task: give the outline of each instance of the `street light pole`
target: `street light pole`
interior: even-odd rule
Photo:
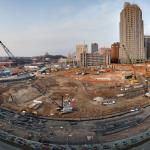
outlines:
[[[69,138],[72,137],[72,134],[69,134],[67,137],[67,145],[69,145]]]

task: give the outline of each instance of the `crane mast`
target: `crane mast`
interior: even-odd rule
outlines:
[[[136,80],[136,73],[135,68],[131,60],[131,58],[130,58],[128,53],[124,45],[121,46],[123,46],[123,50],[124,50],[129,61],[133,69],[133,74],[132,79],[135,80]]]

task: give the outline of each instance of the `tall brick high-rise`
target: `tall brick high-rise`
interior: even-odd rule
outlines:
[[[130,59],[137,63],[143,61],[144,58],[145,60],[144,42],[144,32],[142,16],[142,12],[138,5],[134,4],[131,4],[126,2],[122,11],[121,10],[120,19],[120,44],[119,55],[119,59],[121,63],[129,63],[129,60],[127,59],[127,55],[129,55]]]

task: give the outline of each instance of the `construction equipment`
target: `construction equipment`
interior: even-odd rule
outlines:
[[[138,81],[136,77],[136,73],[135,68],[131,59],[129,56],[129,55],[124,45],[122,45],[123,49],[124,50],[129,61],[133,69],[133,72],[131,80],[130,79],[131,84],[134,83],[138,83]]]
[[[149,92],[148,91],[149,86],[148,79],[148,70],[146,62],[144,60],[144,64],[145,74],[145,93]]]
[[[150,98],[150,92],[148,92],[144,94],[144,96]]]
[[[2,41],[0,41],[0,45],[1,45],[8,56],[9,58],[10,59],[14,62],[16,62],[16,60],[14,56],[8,48],[4,45]]]
[[[6,47],[2,41],[0,41],[0,44],[8,56],[8,57],[13,63],[13,65],[23,64],[24,63],[22,59],[20,59],[16,58],[10,50]]]
[[[50,102],[56,106],[57,106],[57,110],[60,111],[60,114],[64,114],[73,112],[73,108],[71,104],[71,103],[73,99],[67,96],[67,99],[64,100],[64,98],[62,95],[61,105],[59,104],[50,96],[49,95],[46,91],[47,90],[45,90],[41,87],[38,85],[34,85],[34,86],[43,96],[47,97],[47,98]]]
[[[148,70],[146,62],[144,60],[144,72],[145,70],[144,74],[146,79],[148,78]]]
[[[62,110],[63,108],[63,96],[62,99],[62,105],[59,105],[56,101],[51,98],[53,97],[50,97],[48,93],[45,91],[47,90],[45,90],[41,87],[38,85],[34,85],[34,89],[35,88],[44,96],[48,98],[50,102],[51,102],[58,107],[59,110]]]

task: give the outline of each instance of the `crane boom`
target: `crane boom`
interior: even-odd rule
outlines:
[[[16,61],[15,57],[10,50],[6,47],[2,41],[0,41],[0,45],[1,45],[8,56],[10,60],[11,59],[15,64],[16,62]]]
[[[136,79],[136,75],[135,68],[131,60],[131,58],[130,58],[128,53],[124,45],[121,46],[123,46],[123,50],[124,50],[129,61],[133,69],[133,77],[135,81]]]
[[[46,91],[47,90],[45,90],[41,87],[38,85],[34,85],[33,87],[37,89],[43,96],[47,97],[49,101],[50,101],[55,105],[61,109],[64,107],[60,105],[56,102],[56,101],[52,99]]]
[[[14,58],[16,58],[14,56],[8,48],[4,45],[2,41],[0,41],[0,43],[3,48],[9,57]]]

